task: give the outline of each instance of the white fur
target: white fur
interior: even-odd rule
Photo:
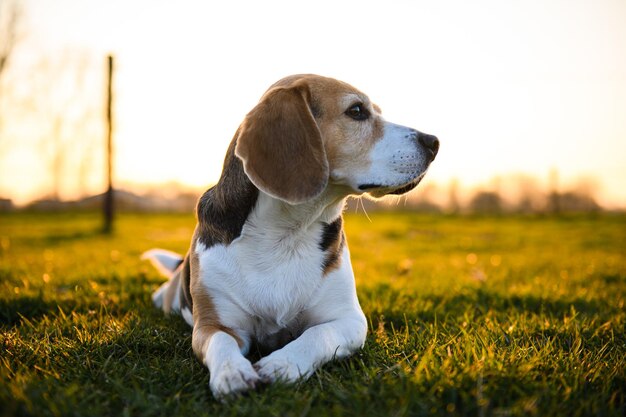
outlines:
[[[350,184],[356,189],[361,184],[377,184],[383,189],[391,189],[399,187],[411,182],[424,175],[429,163],[425,149],[417,143],[418,132],[410,128],[385,121],[383,137],[375,143],[369,153],[369,164],[362,169],[351,172]]]
[[[237,342],[233,337],[224,332],[219,331],[211,336],[208,345],[205,358],[205,363],[210,371],[210,387],[213,393],[217,397],[221,397],[224,395],[240,392],[254,387],[259,378],[251,363],[240,353]]]
[[[193,317],[192,312],[186,307],[181,310],[181,314],[185,321],[191,326],[193,326],[194,320],[193,322]]]
[[[318,247],[323,222],[329,222],[339,217],[344,200],[327,194],[314,203],[302,205],[296,209],[261,192],[257,205],[244,226],[240,237],[227,246],[218,245],[208,248],[198,242],[196,246],[200,269],[200,279],[211,296],[222,325],[234,330],[244,342],[243,349],[220,332],[213,335],[204,359],[211,372],[211,387],[215,395],[219,396],[243,389],[253,382],[245,355],[252,338],[261,342],[270,341],[272,335],[283,329],[296,333],[303,332],[300,337],[256,363],[257,376],[266,381],[281,379],[291,382],[298,378],[310,376],[318,366],[335,358],[345,357],[363,345],[367,327],[365,318],[358,303],[348,249],[344,247],[339,268],[322,276],[323,254]],[[223,365],[224,360],[228,360],[228,367]],[[274,213],[283,213],[280,218]]]
[[[366,321],[358,303],[351,264],[343,261],[340,269],[332,272],[325,279],[306,307],[304,316],[307,326],[302,335],[289,344],[257,362],[255,367],[262,379],[273,381],[277,379],[293,382],[299,378],[308,377],[321,365],[333,359],[346,357],[363,346],[367,330]],[[343,251],[343,259],[350,259],[347,247]]]

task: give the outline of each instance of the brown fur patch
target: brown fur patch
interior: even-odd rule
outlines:
[[[164,295],[162,308],[165,314],[170,314],[172,311],[172,307],[173,301],[178,294],[180,285],[181,277],[181,267],[179,267],[171,278],[168,283],[167,289]]]
[[[329,175],[328,164],[320,133],[310,108],[311,96],[306,83],[298,83],[290,87],[276,87],[267,92],[256,107],[248,114],[242,123],[235,151],[236,155],[242,159],[245,171],[252,182],[260,189],[275,197],[293,204],[305,202],[319,195],[326,187]]]
[[[199,261],[195,250],[197,233],[197,228],[192,243],[190,253],[191,286],[190,291],[194,301],[193,318],[194,323],[192,335],[192,347],[195,354],[200,361],[204,361],[207,347],[211,336],[218,331],[222,331],[230,335],[235,338],[240,346],[243,346],[243,342],[232,329],[222,325],[218,314],[211,297],[207,292],[199,278]]]
[[[369,156],[370,149],[383,137],[384,122],[380,114],[380,108],[370,102],[369,97],[347,83],[323,77],[309,76],[303,76],[303,82],[307,82],[311,91],[312,99],[316,106],[321,109],[316,119],[325,148],[331,175],[338,169],[344,172],[350,172],[356,169],[367,169],[370,163]],[[345,113],[348,108],[357,103],[362,103],[370,113],[370,117],[366,120],[358,121],[349,118]]]
[[[209,340],[212,335],[221,330],[236,339],[239,346],[243,346],[243,342],[236,334],[233,330],[222,325],[220,321],[211,298],[202,286],[198,286],[192,289],[193,297],[195,301],[195,308],[193,313],[194,323],[192,338],[192,347],[195,354],[199,360],[204,361]]]
[[[163,301],[162,308],[164,313],[168,314],[172,313],[172,307],[177,296],[180,303],[180,309],[187,307],[191,310],[190,304],[191,300],[189,294],[188,288],[189,278],[189,255],[187,255],[174,272],[171,278],[167,283],[167,288],[163,296]]]
[[[191,269],[190,254],[188,253],[185,257],[182,266],[181,274],[180,275],[181,279],[180,283],[181,287],[180,294],[180,303],[181,311],[186,308],[191,312],[193,312],[193,300],[191,296],[190,290],[191,280]]]

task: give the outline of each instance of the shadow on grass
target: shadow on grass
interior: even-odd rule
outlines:
[[[588,300],[578,297],[557,299],[532,295],[505,295],[478,288],[471,290],[465,289],[459,293],[447,295],[421,295],[413,293],[405,293],[388,285],[382,285],[358,290],[363,307],[368,311],[368,303],[374,307],[368,313],[373,317],[384,314],[386,320],[403,326],[407,317],[414,317],[423,321],[433,322],[437,319],[456,317],[461,319],[469,313],[474,317],[485,315],[491,311],[499,316],[512,313],[516,315],[529,314],[560,318],[574,314],[583,318],[589,318],[597,316],[608,319],[613,315],[619,313],[618,307],[609,304],[602,300]],[[385,306],[382,310],[379,306]]]
[[[106,236],[110,236],[103,232],[101,227],[99,228],[95,228],[92,230],[86,230],[70,232],[62,233],[55,233],[46,235],[41,239],[45,242],[49,244],[54,244],[70,242],[83,240]]]
[[[152,310],[151,292],[145,288],[153,285],[155,289],[158,284],[150,280],[142,273],[133,278],[123,279],[116,275],[104,277],[100,276],[91,277],[89,281],[98,285],[92,288],[85,280],[80,279],[67,282],[38,292],[24,293],[7,298],[0,298],[0,325],[19,326],[23,319],[30,321],[39,319],[45,316],[56,316],[61,310],[65,315],[74,312],[80,314],[98,311],[103,308],[110,316],[120,316],[132,311],[143,310]]]
[[[0,323],[9,326],[15,325],[22,321],[22,317],[28,320],[36,319],[48,314],[52,314],[58,312],[58,303],[44,300],[42,294],[35,296],[25,296],[23,295],[18,298],[10,299],[0,299]],[[70,309],[74,308],[76,304],[72,305],[66,307]]]
[[[170,415],[181,415],[177,412],[182,402],[197,406],[193,413],[183,415],[198,415],[210,399],[208,388],[208,373],[193,355],[191,347],[191,330],[181,318],[165,316],[157,310],[127,312],[112,325],[107,324],[110,318],[107,312],[95,313],[78,321],[64,320],[56,311],[57,319],[52,321],[54,328],[46,329],[53,337],[43,338],[37,346],[26,344],[35,339],[26,338],[9,343],[12,379],[11,389],[20,395],[8,395],[0,386],[0,415],[83,415],[88,416],[111,415],[164,415],[161,410],[168,410]]]
[[[77,231],[53,231],[36,235],[37,236],[21,236],[18,239],[22,245],[35,247],[39,246],[48,247],[54,247],[65,244],[70,244],[76,242],[84,242],[93,241],[97,239],[105,239],[114,236],[114,234],[105,234],[98,227],[93,229]]]

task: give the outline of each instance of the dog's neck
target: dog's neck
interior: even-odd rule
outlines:
[[[298,204],[290,204],[260,191],[254,213],[258,219],[278,229],[283,229],[289,233],[296,233],[300,231],[306,231],[312,226],[318,223],[330,223],[340,217],[343,211],[345,205],[346,195],[338,190],[331,186],[326,189],[321,195],[309,201]]]

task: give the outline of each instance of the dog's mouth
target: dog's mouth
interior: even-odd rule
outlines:
[[[414,189],[421,181],[424,176],[425,175],[421,175],[409,183],[394,190],[388,193],[388,194],[401,195],[406,193]]]
[[[414,189],[421,181],[425,175],[425,172],[408,182],[400,185],[386,185],[382,184],[370,183],[363,184],[358,186],[359,190],[361,190],[369,193],[375,197],[381,197],[385,195],[401,195],[406,193]]]

